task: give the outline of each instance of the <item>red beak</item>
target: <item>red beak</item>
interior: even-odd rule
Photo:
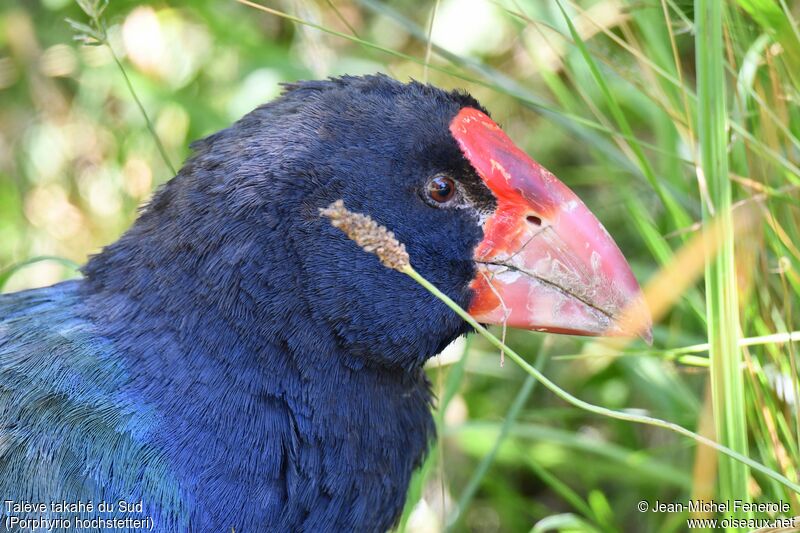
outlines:
[[[469,311],[479,322],[490,324],[506,323],[512,327],[578,335],[640,336],[650,343],[652,337],[650,317],[638,284],[626,260],[604,227],[575,194],[552,174],[521,151],[488,116],[474,108],[463,108],[451,123],[450,130],[465,155],[497,200],[497,208],[484,224],[484,237],[474,251],[479,273],[471,284],[474,294]]]

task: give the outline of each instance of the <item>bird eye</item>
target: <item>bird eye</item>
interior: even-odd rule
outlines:
[[[445,176],[436,176],[428,182],[427,189],[427,193],[430,199],[437,203],[445,203],[452,199],[456,190],[456,186],[454,180]]]

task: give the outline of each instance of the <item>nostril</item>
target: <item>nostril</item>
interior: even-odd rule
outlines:
[[[542,222],[541,218],[534,215],[530,215],[526,217],[526,220],[530,223],[537,226],[541,226]]]

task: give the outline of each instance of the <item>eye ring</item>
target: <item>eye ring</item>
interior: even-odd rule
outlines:
[[[456,192],[456,184],[453,179],[445,175],[437,175],[428,181],[425,193],[428,199],[437,204],[444,204],[452,200]]]

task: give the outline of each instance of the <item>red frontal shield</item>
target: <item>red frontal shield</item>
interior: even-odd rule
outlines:
[[[497,200],[497,209],[484,225],[484,238],[474,251],[479,273],[471,284],[474,294],[469,311],[479,321],[490,324],[506,323],[510,326],[534,330],[585,335],[639,335],[649,341],[651,337],[650,318],[638,284],[626,260],[606,230],[573,191],[519,149],[487,115],[473,108],[463,108],[451,123],[450,130],[465,155]]]

